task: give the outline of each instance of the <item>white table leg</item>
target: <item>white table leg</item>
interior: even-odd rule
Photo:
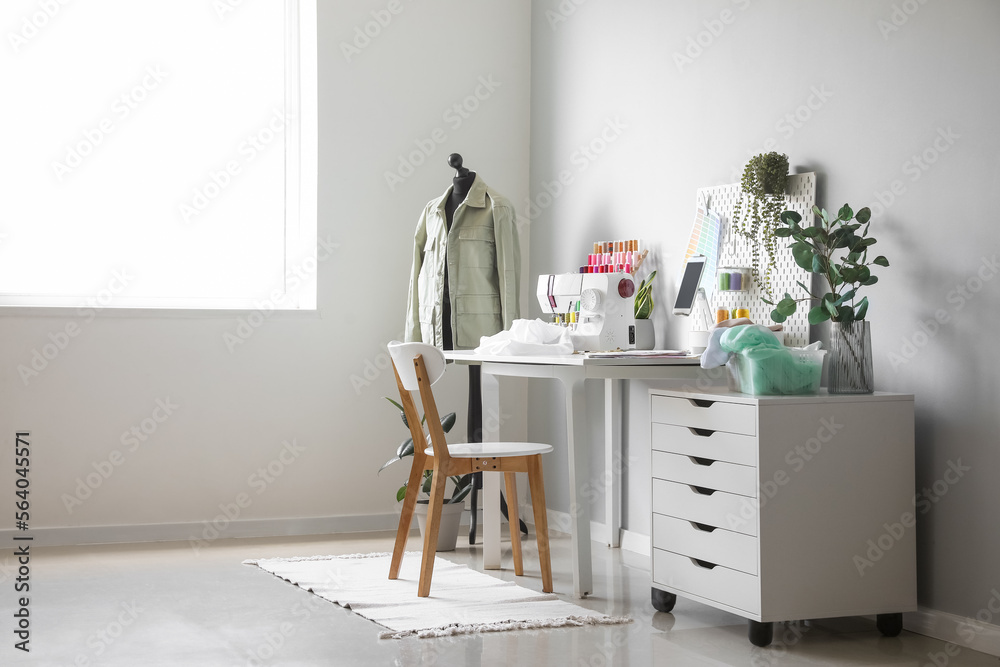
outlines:
[[[567,442],[569,466],[569,483],[574,591],[576,597],[583,598],[593,592],[591,550],[590,512],[587,498],[580,498],[579,490],[582,485],[590,483],[589,447],[586,437],[586,428],[576,428],[586,424],[586,411],[585,380],[581,377],[563,377],[563,383],[566,389],[567,425]],[[579,434],[580,442],[576,442]]]
[[[606,524],[608,529],[607,544],[614,549],[620,547],[621,509],[621,405],[623,381],[615,379],[605,379],[605,482]]]
[[[502,475],[495,473],[485,473],[483,477],[483,487],[481,499],[481,505],[483,509],[483,518],[481,529],[483,539],[484,569],[501,569],[501,548],[500,543],[501,529],[500,492]],[[483,425],[482,442],[498,442],[500,438],[500,390],[498,377],[484,372],[481,376],[483,411]]]

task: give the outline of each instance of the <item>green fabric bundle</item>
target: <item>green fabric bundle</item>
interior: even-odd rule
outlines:
[[[820,381],[825,351],[784,347],[767,327],[756,325],[743,325],[730,328],[722,335],[719,342],[722,349],[734,354],[731,361],[736,367],[736,374],[742,392],[757,395],[808,394],[817,392]]]

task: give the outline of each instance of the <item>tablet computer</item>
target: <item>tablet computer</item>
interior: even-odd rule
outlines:
[[[706,257],[702,255],[694,255],[687,259],[684,271],[677,294],[673,309],[674,315],[690,315],[706,265]]]

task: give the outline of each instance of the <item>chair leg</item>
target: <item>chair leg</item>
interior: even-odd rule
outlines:
[[[425,529],[425,535],[420,576],[418,587],[418,597],[428,597],[430,592],[436,549],[441,521],[441,516],[445,490],[448,477],[444,472],[436,468],[434,473]]]
[[[553,590],[550,549],[549,544],[542,463],[540,454],[528,458],[528,472],[531,498],[535,522],[535,527],[543,585],[542,591],[550,594]]]
[[[523,566],[521,542],[520,536],[515,472],[504,472],[507,499],[508,516],[514,564],[515,575],[519,576],[523,576]]]
[[[391,562],[389,576],[389,580],[396,580],[398,576],[410,529],[416,502],[422,480],[425,458],[421,457],[419,462],[415,460],[411,467],[411,473],[407,485],[407,489],[404,499]]]

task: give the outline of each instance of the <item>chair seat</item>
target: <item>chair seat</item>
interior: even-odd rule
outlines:
[[[527,456],[549,453],[553,450],[552,446],[547,444],[524,442],[490,442],[486,443],[457,443],[448,445],[449,454],[453,458],[481,458]],[[425,454],[433,457],[433,447],[425,449]]]

